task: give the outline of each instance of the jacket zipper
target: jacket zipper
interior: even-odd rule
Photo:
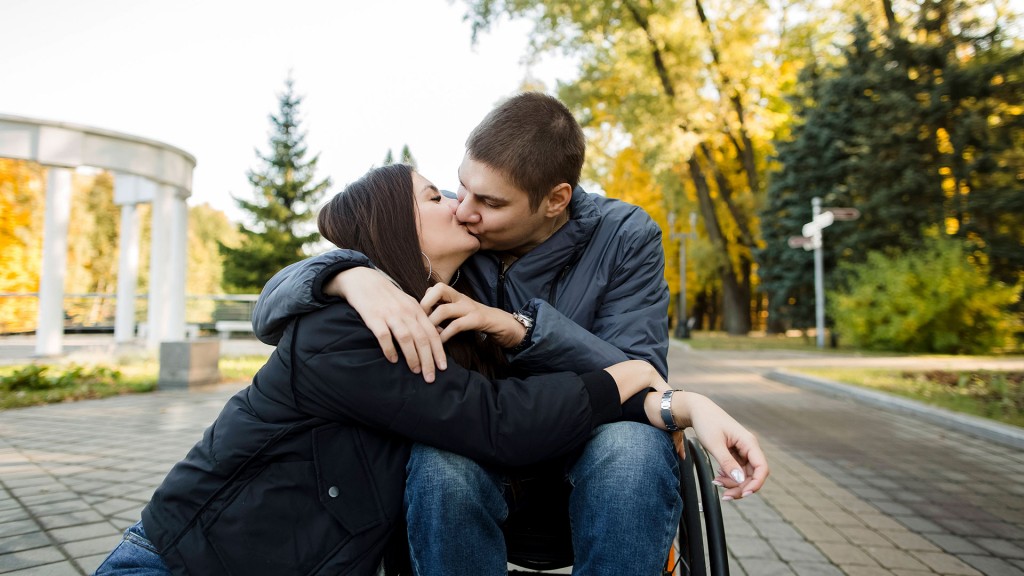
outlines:
[[[505,289],[504,285],[505,277],[505,271],[503,270],[499,272],[497,283],[497,307],[500,309],[505,310]]]
[[[559,284],[567,275],[570,270],[576,262],[577,256],[579,252],[578,250],[574,250],[561,272],[554,278],[549,291],[549,296],[547,302],[554,307],[557,288]]]

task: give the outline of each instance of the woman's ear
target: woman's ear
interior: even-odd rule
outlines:
[[[549,218],[554,218],[559,216],[566,211],[569,204],[571,202],[573,189],[568,183],[562,183],[553,188],[546,198],[547,202],[545,210],[545,216]]]

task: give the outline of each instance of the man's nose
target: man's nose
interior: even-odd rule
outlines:
[[[460,202],[457,207],[455,213],[457,219],[462,223],[471,224],[479,221],[479,215],[471,208],[472,202],[466,201],[464,196],[460,193]]]

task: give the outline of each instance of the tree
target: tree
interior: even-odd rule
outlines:
[[[309,231],[309,226],[315,217],[315,207],[331,183],[328,177],[318,182],[314,179],[319,154],[306,161],[305,133],[300,129],[299,109],[302,99],[294,93],[293,82],[290,77],[285,84],[285,91],[279,97],[279,112],[270,116],[273,132],[270,138],[270,152],[267,156],[257,150],[256,155],[264,164],[262,168],[249,171],[248,178],[254,189],[254,199],[250,201],[234,198],[239,207],[250,215],[253,221],[252,228],[239,224],[242,241],[236,249],[221,242],[221,249],[224,256],[224,277],[227,290],[237,292],[258,292],[272,275],[284,267],[306,256],[305,247],[318,239],[318,233]]]
[[[410,165],[415,169],[417,168],[417,164],[407,144],[402,147],[399,163]],[[381,165],[390,165],[396,163],[394,158],[393,151],[389,148]]]
[[[116,292],[119,244],[120,209],[114,202],[114,178],[111,173],[102,171],[80,173],[72,177],[71,217],[68,230],[68,251],[65,289],[67,293],[110,294]],[[68,299],[65,304],[66,313],[82,324],[89,325],[102,324],[114,315],[115,299],[101,296],[83,299]]]
[[[44,169],[37,164],[0,158],[0,292],[19,293],[32,293],[38,291],[42,256],[43,220],[45,198]],[[0,332],[20,332],[34,329],[38,314],[37,302],[35,298],[0,297]]]
[[[917,248],[923,239],[942,232],[968,241],[992,260],[991,274],[1011,286],[1024,276],[1024,177],[1019,169],[1024,153],[1024,125],[1018,102],[1024,101],[1024,55],[1019,44],[1002,35],[998,21],[985,25],[971,14],[975,1],[928,1],[907,16],[913,26],[902,26],[892,6],[887,5],[887,25],[881,33],[873,32],[865,21],[858,23],[839,63],[806,70],[793,96],[795,118],[790,137],[776,141],[779,167],[772,175],[767,203],[762,214],[766,247],[757,254],[770,301],[773,326],[804,325],[813,307],[806,258],[785,246],[785,238],[799,232],[801,223],[809,220],[810,197],[821,196],[826,206],[856,206],[863,218],[826,229],[826,280],[831,288],[843,285],[844,268],[833,269],[836,261],[863,262],[868,252],[884,252],[894,256]]]
[[[581,59],[580,76],[573,84],[559,84],[558,95],[572,108],[590,134],[611,132],[616,136],[605,141],[622,141],[642,151],[658,181],[676,197],[662,199],[668,209],[683,217],[695,208],[700,214],[703,234],[710,247],[701,266],[715,270],[724,328],[731,333],[746,333],[751,327],[751,298],[754,287],[752,250],[757,247],[759,234],[755,212],[763,196],[763,176],[770,135],[781,118],[774,108],[780,101],[767,98],[788,75],[773,56],[779,46],[772,44],[766,3],[754,0],[735,0],[707,8],[701,0],[682,0],[654,3],[636,0],[609,0],[585,3],[547,0],[478,0],[469,4],[475,35],[503,13],[536,21],[533,37],[534,49],[559,49],[573,52]],[[597,167],[598,182],[611,166]]]

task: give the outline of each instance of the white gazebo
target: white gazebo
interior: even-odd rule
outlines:
[[[120,252],[115,327],[115,341],[128,342],[135,338],[135,306],[139,259],[139,219],[136,208],[138,203],[152,203],[152,225],[146,341],[153,348],[161,342],[183,340],[185,335],[185,285],[188,214],[186,200],[191,195],[192,175],[196,162],[193,156],[173,146],[138,137],[85,126],[4,115],[0,115],[0,157],[36,162],[47,167],[42,273],[39,292],[39,314],[35,353],[44,356],[61,354],[63,346],[63,304],[66,269],[72,169],[82,166],[112,171],[115,175],[114,194],[116,203],[121,206]]]

